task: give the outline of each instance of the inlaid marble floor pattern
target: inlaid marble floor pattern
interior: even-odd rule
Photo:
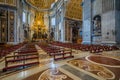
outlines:
[[[111,67],[107,66],[107,67],[103,65],[99,64],[93,63],[87,60],[85,60],[85,57],[94,55],[89,53],[90,52],[84,52],[78,51],[77,50],[78,54],[74,54],[74,58],[64,60],[54,61],[51,57],[47,56],[45,52],[43,51],[37,46],[38,50],[39,48],[40,60],[38,60],[42,63],[43,62],[42,66],[40,63],[38,66],[37,66],[26,69],[12,73],[11,73],[8,75],[0,76],[0,80],[27,80],[27,79],[31,80],[35,79],[36,80],[120,80],[120,79],[119,75],[120,76],[118,72],[115,73],[115,68],[112,72]],[[98,67],[97,68],[100,68],[100,70],[105,69],[109,75],[114,76],[110,79],[104,78],[95,74],[96,73],[100,75],[104,75],[104,73],[98,73],[100,72],[96,70],[97,71],[90,71],[91,69],[93,70],[97,69],[96,68],[97,64],[99,67],[99,65],[104,67],[106,68]],[[49,69],[51,69],[55,68],[59,70],[60,74],[60,76],[59,73],[58,74],[59,76],[54,76],[54,75],[58,73],[52,74]],[[120,61],[117,57],[116,61],[117,59],[117,65],[115,63],[114,66],[119,66],[117,68],[119,72],[120,68]],[[31,76],[34,77],[36,77],[36,79],[34,78],[30,78]],[[41,55],[45,56],[43,57],[45,58],[41,59],[42,57]],[[92,66],[92,64],[95,64],[96,66]],[[53,76],[51,79],[50,75],[52,75]],[[104,59],[104,60],[108,61],[105,59]],[[42,76],[42,77],[39,76],[43,75]],[[109,77],[108,74],[107,77]],[[88,62],[83,62],[86,61]],[[47,73],[49,74],[44,74]],[[111,51],[110,53],[112,53]],[[72,63],[73,62],[75,63]],[[38,74],[39,73],[41,74]],[[36,75],[37,74],[39,75]],[[45,77],[47,78],[44,78]]]

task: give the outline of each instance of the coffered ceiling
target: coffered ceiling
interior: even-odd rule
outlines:
[[[68,2],[66,6],[66,11],[65,15],[68,19],[69,18],[75,19],[82,20],[82,6],[80,5],[82,2],[82,0],[68,0]],[[34,6],[40,9],[50,9],[52,3],[53,3],[58,0],[25,0]]]
[[[82,20],[82,6],[80,5],[82,2],[82,0],[69,0],[69,1],[66,7],[66,17],[74,19]]]
[[[34,6],[40,9],[49,9],[50,8],[52,3],[56,1],[57,0],[25,0]]]

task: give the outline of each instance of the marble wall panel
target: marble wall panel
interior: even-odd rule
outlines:
[[[92,11],[92,15],[93,17],[97,15],[100,15],[102,12],[102,0],[96,0],[91,4],[93,4],[92,7],[93,5]]]
[[[91,43],[91,23],[89,19],[88,20],[84,20],[83,27],[84,25],[83,30],[83,43]]]
[[[115,30],[115,12],[114,11],[110,11],[110,12],[102,14],[102,42],[105,43],[115,43],[115,35],[113,33]]]
[[[115,32],[116,38],[116,42],[120,44],[120,11],[116,11],[116,18],[115,16],[116,20],[116,28]]]

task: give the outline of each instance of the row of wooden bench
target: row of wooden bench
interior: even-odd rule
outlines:
[[[25,44],[20,44],[16,45],[7,47],[1,47],[0,50],[0,58],[4,57],[8,54],[18,49],[24,45]]]
[[[51,45],[53,45],[65,47],[78,50],[85,51],[90,51],[92,53],[97,53],[105,51],[107,51],[117,50],[120,49],[115,46],[101,45],[90,45],[78,44],[68,43],[56,42],[52,42]]]
[[[29,45],[31,44],[26,44],[25,46],[14,52],[15,53],[11,56],[6,56],[5,59],[5,68],[4,66],[3,71],[11,70],[14,69],[23,67],[24,69],[26,66],[30,66],[35,64],[39,64],[39,56],[34,44]]]
[[[72,50],[70,49],[66,49],[58,47],[57,47],[50,45],[44,45],[38,44],[43,50],[49,54],[49,55],[54,57],[54,60],[64,59],[69,58],[73,58],[74,57],[72,53]]]

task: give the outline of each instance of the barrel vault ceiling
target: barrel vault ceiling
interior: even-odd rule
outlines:
[[[65,13],[66,17],[79,20],[82,20],[82,6],[79,5],[82,3],[82,0],[69,0],[69,1],[66,7],[66,15]]]
[[[82,3],[82,0],[68,0],[68,3],[67,3],[65,16],[68,18],[76,19],[81,20],[82,20],[82,6],[79,5]],[[52,3],[53,3],[58,0],[25,0],[27,1],[33,5],[34,6],[40,9],[50,9]]]
[[[48,9],[52,6],[50,5],[56,1],[57,0],[25,0],[30,3],[34,6],[41,9]]]

